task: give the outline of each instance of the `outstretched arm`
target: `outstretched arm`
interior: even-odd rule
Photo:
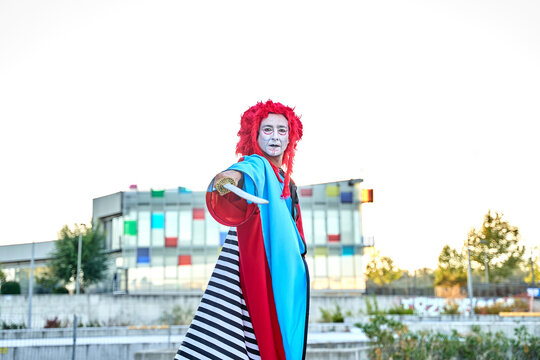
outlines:
[[[222,197],[230,191],[222,186],[229,182],[235,186],[241,187],[243,178],[243,174],[241,172],[234,170],[226,170],[216,175],[214,179],[214,186],[219,193]]]

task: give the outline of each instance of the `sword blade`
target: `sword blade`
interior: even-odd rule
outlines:
[[[258,204],[268,204],[268,200],[252,195],[229,183],[228,183],[223,186],[223,187],[227,189],[244,199],[252,202]]]

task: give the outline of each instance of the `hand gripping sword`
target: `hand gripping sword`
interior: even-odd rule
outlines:
[[[252,195],[242,190],[234,185],[230,183],[226,184],[222,186],[240,197],[244,199],[252,202],[258,204],[269,204],[268,200]]]

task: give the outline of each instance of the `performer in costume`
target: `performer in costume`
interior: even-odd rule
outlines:
[[[243,113],[236,152],[242,156],[238,162],[216,176],[209,186],[206,199],[209,211],[218,222],[231,227],[198,309],[175,359],[255,359],[272,360],[277,359],[300,360],[305,358],[309,304],[309,277],[307,265],[304,258],[306,250],[296,188],[290,177],[297,144],[302,137],[303,129],[299,118],[290,107],[270,101],[258,103]],[[268,200],[268,204],[261,204],[253,196]],[[249,194],[244,196],[235,186]]]

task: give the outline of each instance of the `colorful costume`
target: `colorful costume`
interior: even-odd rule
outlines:
[[[254,154],[245,157],[229,168],[243,173],[243,189],[247,192],[268,200],[270,204],[260,205],[249,203],[233,194],[219,195],[211,183],[207,196],[207,206],[213,217],[222,224],[233,226],[230,230],[197,312],[175,359],[227,359],[300,360],[305,358],[309,304],[309,278],[307,265],[304,258],[306,251],[299,206],[294,185],[289,185],[292,156],[288,157],[288,174],[283,173],[262,155]],[[301,135],[301,123],[300,134],[293,144],[292,153]]]

